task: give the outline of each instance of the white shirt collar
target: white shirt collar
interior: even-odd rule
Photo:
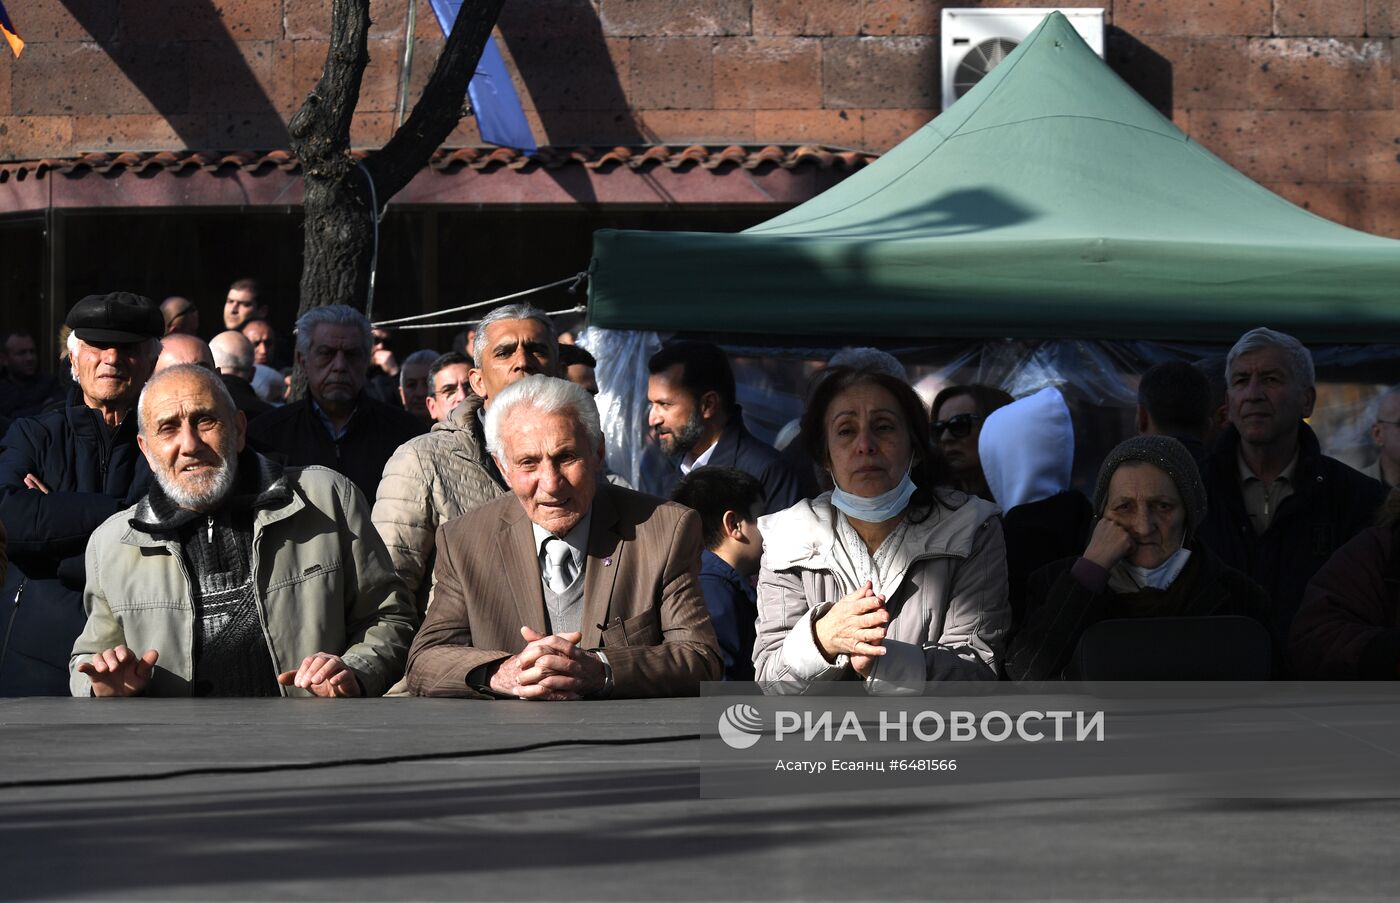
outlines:
[[[589,512],[563,537],[559,537],[569,546],[572,559],[577,570],[582,571],[585,559],[592,513],[590,508]],[[554,535],[537,524],[531,522],[536,548],[536,559],[540,558],[545,541]]]
[[[712,457],[718,444],[718,439],[701,454],[693,459],[688,455],[680,462],[680,469],[683,475],[688,474],[693,470],[707,465]]]

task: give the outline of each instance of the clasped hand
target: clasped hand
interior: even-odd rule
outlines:
[[[863,677],[869,677],[873,671],[876,659],[886,653],[883,643],[891,616],[885,605],[885,596],[874,594],[872,582],[866,581],[861,588],[841,598],[814,623],[817,644],[823,655],[830,661],[839,653],[850,656],[852,667]]]
[[[520,632],[528,645],[521,652],[503,661],[492,675],[490,685],[493,691],[526,699],[557,700],[575,700],[601,689],[604,683],[603,665],[596,654],[577,647],[582,637],[580,632],[542,635],[523,625]]]

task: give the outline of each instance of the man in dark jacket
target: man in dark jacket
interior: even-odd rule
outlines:
[[[5,378],[0,381],[0,414],[10,418],[31,416],[42,412],[49,403],[62,398],[63,393],[60,381],[54,374],[41,371],[38,364],[37,346],[34,337],[27,332],[18,331],[9,333],[4,342],[4,349],[7,365]]]
[[[297,321],[296,360],[306,373],[308,397],[258,417],[248,427],[249,443],[281,454],[291,466],[323,465],[350,477],[369,501],[373,501],[384,466],[399,445],[426,431],[424,425],[406,412],[370,398],[365,391],[371,345],[371,325],[361,313],[346,305],[331,305],[311,309]]]
[[[683,341],[666,345],[649,360],[648,402],[650,406],[648,424],[660,449],[672,462],[655,494],[669,496],[683,476],[700,467],[709,465],[735,468],[756,477],[765,489],[764,513],[773,513],[794,505],[802,496],[797,476],[774,448],[756,438],[745,427],[740,406],[736,403],[734,374],[723,351],[713,344]]]
[[[68,656],[86,620],[80,596],[85,582],[84,553],[88,537],[102,522],[146,492],[151,474],[137,446],[136,402],[158,356],[165,322],[155,302],[128,292],[85,297],[69,313],[65,322],[72,330],[68,344],[77,387],[69,407],[16,422],[6,435],[0,457],[0,518],[7,529],[11,566],[0,605],[8,640],[0,654],[0,695],[66,695]]]
[[[241,331],[229,330],[214,336],[209,343],[215,366],[239,411],[250,421],[262,414],[275,408],[258,397],[251,384],[251,379],[254,373],[254,347]]]
[[[1227,355],[1226,371],[1230,424],[1202,469],[1208,496],[1208,512],[1199,536],[1225,563],[1245,573],[1270,592],[1276,636],[1286,636],[1308,581],[1337,548],[1371,523],[1383,498],[1382,484],[1323,454],[1318,439],[1303,420],[1311,414],[1316,397],[1314,369],[1309,351],[1293,337],[1264,327],[1247,332]]]

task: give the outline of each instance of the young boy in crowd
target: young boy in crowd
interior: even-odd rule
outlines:
[[[700,584],[723,655],[726,680],[749,681],[753,679],[752,653],[755,639],[756,594],[751,577],[758,573],[764,544],[756,521],[765,509],[763,485],[752,476],[736,469],[724,467],[701,467],[691,471],[674,490],[673,500],[700,513],[705,548],[702,552]]]

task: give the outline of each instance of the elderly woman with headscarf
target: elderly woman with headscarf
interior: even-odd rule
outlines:
[[[1206,496],[1195,461],[1179,441],[1163,436],[1139,436],[1119,444],[1102,464],[1092,502],[1098,519],[1082,557],[1061,559],[1032,574],[1027,585],[1027,621],[1013,643],[1006,664],[1007,675],[1016,681],[1058,678],[1070,662],[1081,637],[1096,622],[1118,618],[1241,615],[1267,623],[1268,598],[1262,589],[1245,575],[1223,564],[1207,547],[1192,541],[1206,511]]]
[[[1009,615],[1004,544],[994,504],[946,487],[943,461],[931,448],[926,410],[909,384],[873,369],[837,367],[825,376],[814,391],[802,424],[813,458],[831,473],[835,489],[760,520],[765,546],[758,588],[758,634],[754,652],[756,678],[768,693],[804,693],[835,680],[862,680],[873,695],[917,692],[925,680],[995,680]]]

